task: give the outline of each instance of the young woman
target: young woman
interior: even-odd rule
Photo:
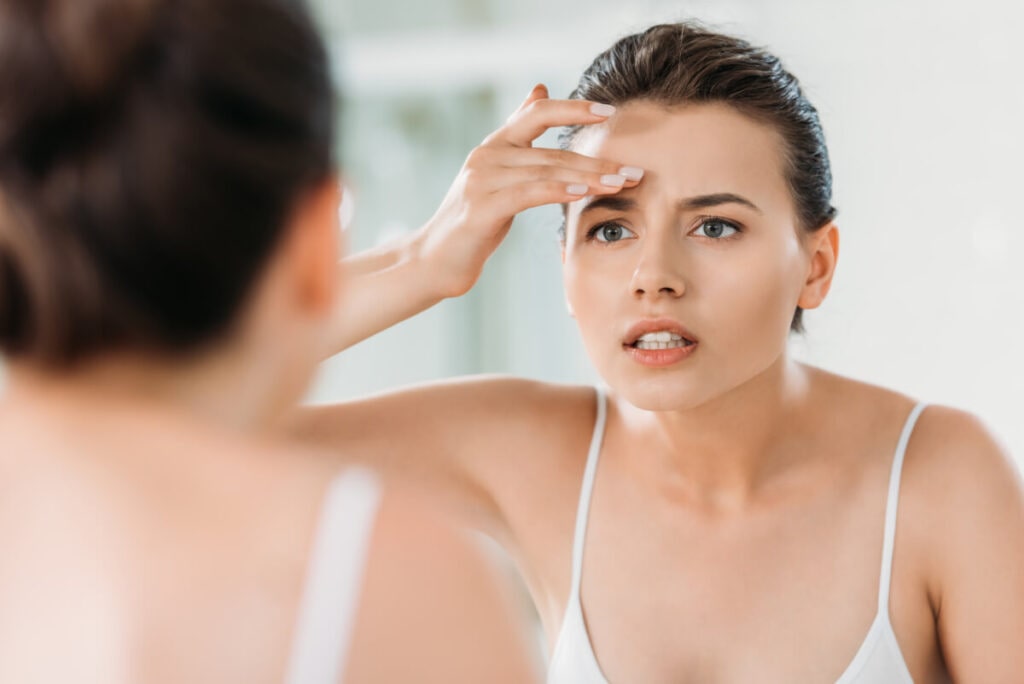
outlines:
[[[0,408],[0,681],[7,683],[335,682],[530,682],[532,672],[507,605],[480,554],[441,521],[412,508],[405,496],[319,452],[296,450],[270,439],[261,426],[300,396],[320,356],[324,326],[337,305],[338,187],[331,159],[334,97],[323,47],[300,3],[278,0],[0,0],[0,345],[7,367],[7,389]]]
[[[796,363],[787,352],[788,336],[828,293],[838,254],[828,156],[817,112],[775,57],[745,42],[688,24],[660,25],[617,42],[585,71],[571,101],[552,101],[540,87],[510,121],[472,152],[438,214],[408,241],[352,258],[357,273],[344,318],[352,324],[335,338],[339,349],[472,284],[509,225],[517,200],[565,204],[563,255],[566,300],[607,391],[505,378],[462,379],[301,412],[293,428],[318,443],[369,455],[384,471],[405,479],[505,545],[520,566],[542,620],[552,652],[550,683],[701,682],[811,683],[1016,682],[1024,664],[1024,488],[1007,455],[974,417]],[[583,168],[577,154],[616,161],[591,163],[592,178],[584,197],[556,163]],[[570,125],[563,151],[531,149],[531,142],[548,127]],[[617,107],[607,122],[581,130],[575,126],[590,106],[584,99]]]

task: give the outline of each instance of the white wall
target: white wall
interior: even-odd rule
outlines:
[[[590,59],[619,36],[657,21],[696,17],[773,49],[800,79],[821,112],[832,155],[843,240],[841,262],[834,289],[824,309],[808,314],[809,335],[795,343],[801,356],[824,367],[978,413],[998,430],[1019,459],[1024,453],[1024,270],[1015,267],[1024,248],[1017,188],[1024,179],[1024,77],[1017,45],[1024,23],[1018,3],[983,0],[969,4],[939,1],[834,3],[809,0],[615,3],[604,0],[436,2],[446,8],[425,22],[374,20],[370,2],[329,5],[326,23],[344,37],[337,64],[354,110],[371,101],[386,112],[391,102],[414,108],[417,101],[470,102],[477,110],[464,123],[460,146],[435,155],[420,154],[437,139],[414,130],[349,131],[367,151],[404,149],[398,157],[423,156],[420,165],[410,164],[389,212],[415,204],[419,213],[397,222],[408,227],[426,219],[473,143],[502,121],[535,81],[548,82],[554,94],[567,94]],[[563,306],[554,231],[559,219],[553,210],[537,210],[522,217],[468,302],[453,302],[331,361],[311,397],[318,402],[459,372],[498,371],[569,381],[594,379]],[[357,242],[372,243],[380,226],[396,223],[364,201],[357,215]],[[362,169],[394,167],[394,156],[374,153],[351,160]],[[371,3],[384,18],[400,0]]]

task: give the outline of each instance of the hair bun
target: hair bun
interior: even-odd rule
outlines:
[[[184,354],[212,343],[228,331],[285,230],[298,198],[332,172],[334,100],[326,49],[302,0],[0,0],[0,355],[55,368],[68,367],[102,354],[125,351]]]
[[[132,55],[146,36],[155,7],[153,0],[51,0],[43,3],[46,7],[46,32],[51,38],[50,45],[54,46],[60,67],[64,71],[77,94],[90,98],[102,94],[118,81]]]
[[[133,54],[145,40],[156,9],[155,0],[0,0],[0,158],[10,153],[10,145],[18,140],[44,133],[46,123],[59,121],[67,110],[87,104],[99,104],[115,95],[125,74],[129,72]]]

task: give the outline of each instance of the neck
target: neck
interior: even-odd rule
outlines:
[[[269,398],[272,378],[262,365],[237,349],[211,352],[186,360],[169,360],[147,355],[122,353],[92,360],[71,370],[51,370],[15,361],[8,366],[6,396],[9,405],[31,410],[40,409],[49,414],[70,412],[82,415],[101,413],[146,411],[174,415],[243,431],[258,429],[273,413],[275,402]]]
[[[812,371],[783,355],[769,368],[743,385],[695,408],[678,411],[645,411],[622,402],[621,413],[630,442],[642,448],[631,451],[646,454],[641,458],[630,458],[640,475],[654,478],[659,487],[687,500],[720,509],[741,509],[767,487],[800,463],[802,449],[794,448],[806,410],[809,406],[808,391]]]

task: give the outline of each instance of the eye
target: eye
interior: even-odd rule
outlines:
[[[694,232],[697,236],[715,239],[729,238],[740,232],[739,227],[731,222],[718,218],[708,218],[703,220]]]
[[[596,226],[590,229],[587,234],[587,240],[591,239],[607,243],[615,242],[637,236],[632,231],[620,224],[615,222],[608,222]]]

